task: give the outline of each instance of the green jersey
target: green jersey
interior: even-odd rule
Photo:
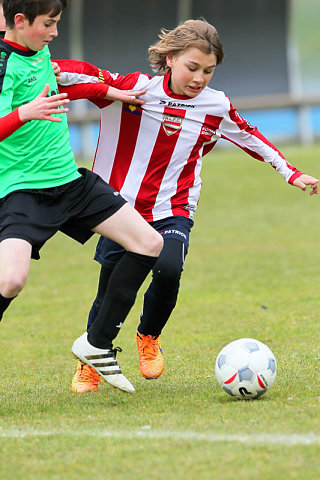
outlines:
[[[38,189],[54,187],[65,184],[74,180],[80,176],[69,141],[69,134],[66,113],[55,115],[62,118],[62,122],[38,121],[29,121],[0,143],[0,199],[11,192],[22,189]],[[0,39],[0,118],[16,108],[31,101],[40,94],[47,83],[50,87],[49,96],[58,93],[57,82],[52,68],[49,49],[46,45],[43,50],[37,52],[19,49]]]

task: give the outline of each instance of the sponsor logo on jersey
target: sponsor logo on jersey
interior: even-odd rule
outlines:
[[[37,81],[37,77],[33,75],[34,76],[29,77],[27,81],[29,85],[30,84],[33,83]]]
[[[163,116],[163,127],[167,135],[172,135],[181,130],[183,117],[174,116],[169,114],[164,113]]]
[[[99,82],[105,83],[104,77],[102,72],[100,68],[98,69],[99,73],[99,78],[98,76]]]
[[[161,100],[160,100],[159,104],[162,105],[166,105],[172,107],[195,108],[195,105],[187,104],[176,102]]]
[[[116,80],[118,78],[119,74],[120,73],[114,73],[108,72],[113,80]]]
[[[244,129],[246,128],[253,129],[255,128],[237,112],[238,111],[232,110],[232,112],[231,119],[238,124],[239,128]]]
[[[204,142],[204,144],[210,143],[215,139],[213,138],[216,134],[216,130],[208,127],[205,125],[203,125],[201,129],[201,133],[200,133]]]
[[[187,204],[189,205],[185,205],[184,208],[186,210],[193,212],[195,212],[196,208],[194,205]]]
[[[44,61],[44,57],[42,56],[36,58],[32,61],[32,65],[37,65],[43,62]]]
[[[142,112],[141,108],[138,107],[134,105],[130,105],[124,104],[124,108],[123,106],[124,111],[140,116]]]

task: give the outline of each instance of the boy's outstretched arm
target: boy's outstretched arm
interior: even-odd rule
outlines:
[[[146,102],[138,97],[146,93],[146,90],[128,91],[124,90],[120,90],[111,86],[109,86],[105,99],[108,100],[116,101],[116,100],[120,101],[124,103],[128,103],[134,105],[142,105]]]
[[[59,92],[66,91],[71,100],[82,98],[86,98],[94,102],[103,100],[110,101],[119,101],[134,105],[142,105],[146,102],[139,97],[146,93],[146,89],[136,88],[136,84],[140,74],[137,72],[123,76],[119,74],[112,74],[106,70],[102,70],[95,66],[87,62],[68,60],[56,60],[53,65],[59,86]]]
[[[225,139],[230,141],[241,148],[254,158],[270,164],[273,168],[281,174],[287,183],[296,186],[305,191],[308,185],[311,187],[310,195],[318,194],[319,188],[319,179],[302,172],[288,162],[281,152],[266,138],[261,134],[257,128],[250,125],[236,110],[232,105],[226,96],[221,102],[221,107],[225,101],[225,107],[217,132]]]
[[[310,195],[318,194],[319,188],[318,184],[320,180],[306,174],[302,174],[293,181],[293,185],[298,187],[304,191],[306,190],[306,187],[310,185],[311,187]]]

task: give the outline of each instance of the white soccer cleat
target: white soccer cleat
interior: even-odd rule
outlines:
[[[75,341],[72,347],[72,352],[77,359],[93,368],[104,380],[113,386],[129,393],[133,393],[135,390],[133,386],[122,373],[119,365],[116,360],[116,354],[119,349],[102,349],[92,346],[87,339],[87,331]]]

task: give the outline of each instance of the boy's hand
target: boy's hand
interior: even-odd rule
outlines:
[[[59,82],[60,78],[60,69],[59,65],[55,62],[51,62],[52,64],[53,70],[56,77],[57,84]]]
[[[309,185],[311,186],[311,190],[310,195],[318,194],[319,188],[318,186],[319,180],[313,177],[306,174],[302,174],[297,178],[293,181],[293,185],[296,186],[305,191],[307,186]]]
[[[47,83],[42,92],[31,102],[21,106],[18,110],[19,115],[21,122],[26,122],[30,120],[45,120],[55,122],[61,122],[62,119],[59,117],[53,117],[52,114],[59,114],[63,113],[68,112],[68,108],[63,106],[71,102],[68,98],[66,93],[59,94],[47,97],[49,90],[49,86]]]
[[[145,94],[147,90],[131,91],[119,90],[111,86],[110,86],[107,93],[104,99],[116,101],[114,100],[116,100],[133,105],[142,105],[146,102],[145,101],[139,98],[139,96]]]

